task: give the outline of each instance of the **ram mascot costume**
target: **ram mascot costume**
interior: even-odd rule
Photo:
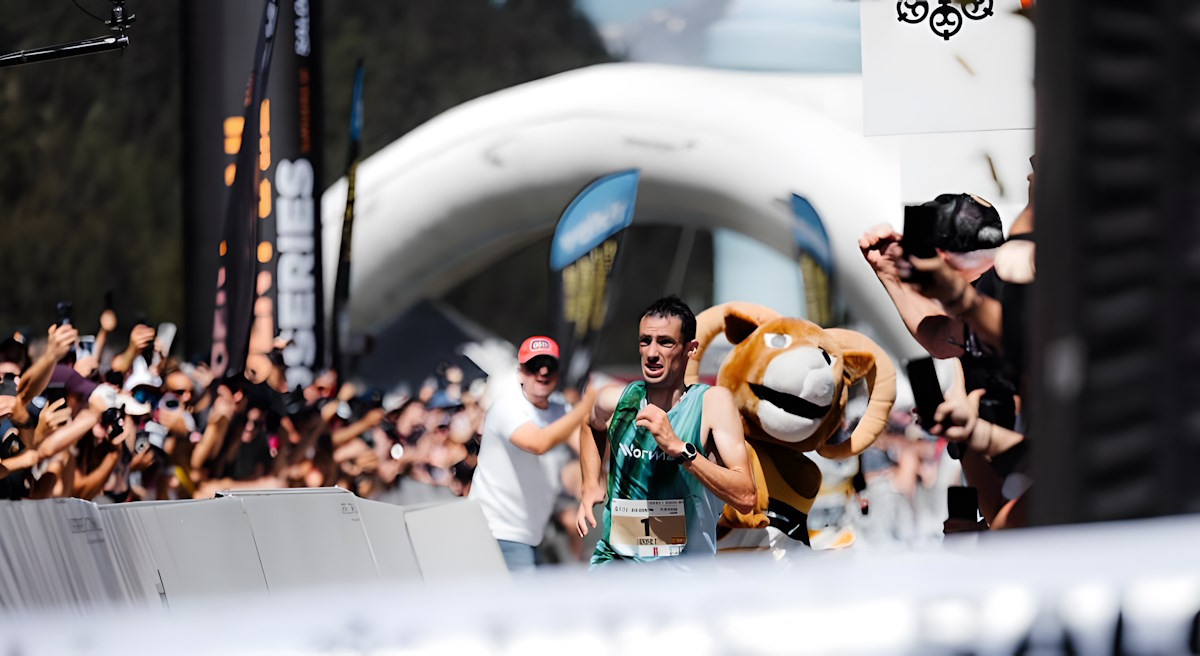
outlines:
[[[711,307],[696,317],[699,347],[688,364],[687,384],[698,382],[701,355],[721,332],[733,347],[718,372],[716,383],[730,390],[741,415],[757,490],[755,511],[746,515],[726,506],[718,525],[719,547],[724,550],[747,549],[785,550],[800,543],[809,544],[807,517],[822,483],[818,466],[804,454],[813,451],[832,460],[855,456],[871,445],[884,428],[895,397],[896,376],[893,364],[881,348],[860,333],[838,328],[824,329],[807,320],[782,317],[764,306],[734,302]],[[851,433],[843,429],[844,413],[851,386],[864,381],[869,397],[865,413]]]

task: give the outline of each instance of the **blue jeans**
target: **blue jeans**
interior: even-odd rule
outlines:
[[[534,546],[518,542],[498,539],[497,541],[499,545],[506,564],[510,572],[515,572],[531,571],[536,567]]]

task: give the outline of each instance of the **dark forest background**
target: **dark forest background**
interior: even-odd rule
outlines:
[[[92,332],[106,292],[111,289],[124,329],[140,311],[152,321],[180,321],[183,315],[182,168],[183,156],[181,18],[184,0],[128,0],[138,20],[129,32],[132,43],[126,51],[0,69],[0,230],[4,246],[0,261],[0,332],[23,328],[39,336],[53,319],[56,300],[72,300],[81,332]],[[323,4],[325,185],[339,177],[345,166],[351,76],[356,59],[366,58],[364,156],[370,155],[434,116],[462,102],[506,87],[610,59],[592,25],[566,0],[407,0],[398,3],[327,0]],[[0,53],[100,36],[107,29],[68,0],[0,0]],[[107,17],[110,4],[99,0],[78,0],[91,13]]]

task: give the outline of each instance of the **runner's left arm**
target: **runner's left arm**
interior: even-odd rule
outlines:
[[[746,447],[741,419],[730,392],[721,386],[707,389],[703,399],[702,429],[705,435],[712,435],[711,441],[717,456],[716,463],[704,458],[698,458],[683,466],[717,496],[741,513],[752,513],[756,505],[757,493]]]

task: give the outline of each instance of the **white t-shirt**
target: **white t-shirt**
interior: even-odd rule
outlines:
[[[560,471],[563,464],[562,459],[549,453],[539,457],[511,443],[511,434],[524,423],[532,422],[542,429],[568,412],[565,403],[552,396],[546,409],[539,409],[526,399],[519,389],[515,393],[496,400],[489,410],[483,426],[477,467],[474,474],[469,496],[480,504],[494,537],[536,546],[542,541],[544,530],[552,512],[560,484]]]

